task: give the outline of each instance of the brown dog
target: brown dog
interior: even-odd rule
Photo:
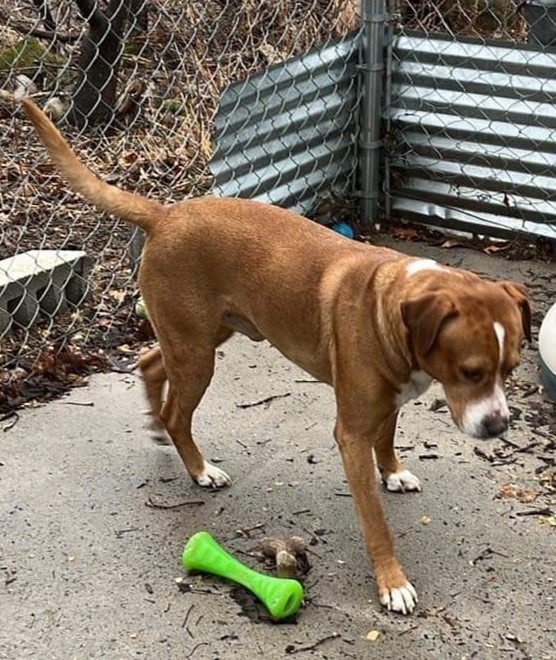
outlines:
[[[205,461],[191,435],[191,417],[212,377],[216,347],[238,331],[257,341],[265,339],[315,378],[334,386],[337,404],[335,434],[370,559],[373,565],[381,602],[390,609],[405,613],[413,611],[418,598],[396,557],[376,486],[375,465],[380,469],[387,488],[397,491],[420,490],[419,480],[398,461],[393,444],[399,406],[423,392],[434,378],[442,383],[454,422],[472,437],[493,437],[507,430],[509,415],[503,381],[518,364],[522,336],[530,337],[530,312],[524,287],[517,284],[488,282],[470,273],[351,241],[290,211],[257,202],[238,199],[197,198],[167,207],[104,183],[80,162],[55,127],[31,101],[23,100],[24,107],[51,156],[72,187],[99,208],[140,226],[147,234],[139,276],[140,287],[161,347],[140,360],[154,413],[159,411],[161,393],[167,373],[170,388],[160,415],[191,477],[203,486],[227,485],[228,475]]]

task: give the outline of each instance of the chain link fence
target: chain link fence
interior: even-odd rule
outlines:
[[[388,67],[386,96],[387,170],[385,181],[387,218],[400,217],[479,234],[509,238],[521,232],[552,240],[556,239],[556,113],[554,108],[556,53],[556,4],[551,0],[444,0],[433,3],[422,0],[390,0],[391,14],[387,37]]]
[[[44,381],[56,393],[59,383],[78,380],[88,369],[117,364],[127,368],[142,341],[153,339],[149,323],[136,315],[137,292],[134,277],[139,241],[131,226],[102,216],[70,191],[50,163],[29,124],[11,102],[11,94],[30,94],[60,126],[77,152],[103,179],[166,202],[209,193],[251,196],[295,208],[321,222],[357,211],[345,201],[349,186],[359,199],[364,221],[376,222],[379,203],[387,220],[399,218],[482,234],[512,237],[521,231],[554,241],[556,237],[556,81],[556,0],[475,0],[362,0],[318,0],[207,0],[0,0],[0,412],[44,391]]]
[[[57,122],[76,151],[101,177],[122,187],[166,202],[209,193],[212,179],[207,164],[213,153],[214,122],[220,92],[228,85],[333,41],[341,41],[360,24],[357,0],[279,0],[267,3],[245,0],[0,0],[0,297],[0,410],[33,392],[33,375],[51,376],[53,381],[79,378],[91,362],[97,367],[109,359],[124,361],[135,354],[136,343],[152,337],[149,326],[133,313],[137,297],[131,246],[133,231],[129,225],[104,217],[71,192],[51,164],[21,111],[8,101],[11,93],[30,95]]]

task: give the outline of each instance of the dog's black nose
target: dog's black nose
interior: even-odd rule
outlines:
[[[498,415],[492,415],[484,420],[482,427],[483,429],[483,438],[493,438],[499,436],[507,430],[509,423],[509,419],[505,417]]]

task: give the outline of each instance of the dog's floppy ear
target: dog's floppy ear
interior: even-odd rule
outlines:
[[[528,293],[527,288],[522,284],[508,281],[499,282],[501,287],[512,297],[519,307],[522,319],[522,325],[524,336],[530,343],[532,339],[531,326],[531,310],[528,298]]]
[[[430,352],[445,321],[458,314],[457,308],[452,300],[440,292],[426,294],[414,300],[405,301],[401,303],[401,313],[404,324],[408,330],[412,347],[418,355],[425,356]]]

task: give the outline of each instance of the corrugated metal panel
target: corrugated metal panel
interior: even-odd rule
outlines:
[[[222,93],[216,120],[215,151],[209,166],[214,179],[213,193],[220,196],[239,196],[274,203],[309,215],[322,196],[334,192],[341,193],[352,187],[357,166],[356,148],[358,88],[357,69],[359,33],[354,33],[344,40],[329,44],[304,55],[268,69],[258,75],[227,87]]]
[[[387,112],[391,125],[389,164],[393,171],[392,210],[395,214],[425,222],[502,236],[516,230],[556,239],[556,54],[540,51],[533,47],[487,43],[469,39],[430,38],[414,32],[395,36],[393,47],[391,104]]]

